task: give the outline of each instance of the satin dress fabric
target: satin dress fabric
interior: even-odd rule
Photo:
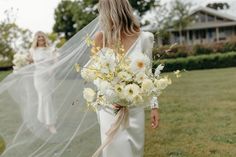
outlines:
[[[118,132],[112,142],[107,146],[103,149],[102,157],[143,157],[144,151],[145,119],[145,115],[144,108],[140,108],[136,107],[137,108],[132,108],[128,109],[129,113],[129,128],[125,129],[120,128]],[[153,34],[152,34],[148,32],[144,32],[142,31],[138,38],[135,42],[127,52],[126,57],[132,58],[139,53],[147,53],[145,54],[151,53],[150,50],[152,50],[153,42]],[[100,126],[101,138],[101,140],[103,144],[107,137],[106,133],[111,127],[115,120],[115,115],[111,109],[107,108],[103,108],[97,111]],[[99,82],[95,82],[95,84],[98,88],[99,90]]]

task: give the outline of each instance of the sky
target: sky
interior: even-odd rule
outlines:
[[[41,30],[45,32],[51,32],[54,22],[54,10],[57,6],[60,1],[61,0],[0,0],[0,21],[4,11],[13,8],[14,12],[16,15],[16,22],[20,27],[29,29],[34,33],[39,30]],[[236,0],[184,0],[182,1],[188,2],[192,2],[196,6],[203,5],[203,6],[210,2],[227,2],[231,5],[231,9],[227,12],[236,16]],[[171,1],[172,0],[161,0],[166,3],[167,3]]]
[[[34,32],[41,30],[47,32],[51,32],[54,22],[54,10],[57,6],[60,1],[61,0],[0,0],[0,21],[5,10],[9,10],[13,7],[13,11],[16,16],[16,22],[20,27],[29,29]]]

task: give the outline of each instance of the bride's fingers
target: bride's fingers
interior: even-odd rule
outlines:
[[[159,125],[159,119],[156,118],[158,117],[153,116],[152,119],[152,125],[151,123],[152,127],[153,129],[154,127],[154,129],[158,127]]]
[[[116,109],[120,109],[121,107],[121,105],[115,104],[113,104],[113,108]]]

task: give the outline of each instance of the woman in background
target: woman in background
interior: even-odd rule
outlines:
[[[50,73],[43,73],[43,70],[45,70],[45,68],[49,68],[53,64],[48,62],[44,62],[44,61],[55,57],[55,49],[51,47],[50,46],[49,41],[45,33],[38,31],[35,35],[30,51],[29,55],[29,59],[31,63],[35,63],[35,67],[36,69],[34,75],[34,85],[38,95],[38,111],[37,116],[38,120],[46,126],[51,133],[56,133],[57,131],[55,127],[56,119],[56,114],[54,109],[52,105],[52,97],[50,96],[52,92],[51,90],[54,85],[54,76],[50,76]]]

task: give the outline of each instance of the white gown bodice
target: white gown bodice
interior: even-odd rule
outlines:
[[[53,48],[49,47],[50,48],[38,48],[31,50],[31,54],[33,59],[35,63],[41,62],[52,57],[53,57]]]

